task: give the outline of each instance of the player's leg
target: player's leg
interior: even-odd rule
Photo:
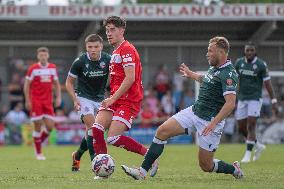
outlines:
[[[92,161],[95,156],[95,152],[93,146],[93,142],[92,127],[95,122],[95,118],[93,114],[86,114],[88,115],[84,115],[83,120],[87,130],[86,145],[88,151],[89,149],[89,153],[91,161]],[[85,146],[82,150],[86,149]],[[81,160],[80,159],[82,155],[81,155],[79,159],[77,160]]]
[[[260,112],[262,103],[261,101],[251,100],[253,101],[248,101],[248,120],[247,129],[248,133],[247,138],[246,144],[247,142],[247,148],[243,160],[242,158],[242,162],[246,163],[250,162],[250,160],[253,148],[255,147],[255,149],[257,153],[255,153],[253,160],[257,160],[260,156],[261,153],[265,148],[266,147],[258,142],[257,143],[256,133],[257,119],[260,115]],[[256,154],[257,156],[257,157],[255,156]]]
[[[214,152],[206,150],[201,147],[200,146],[198,155],[199,161],[199,165],[204,172],[213,172],[226,174],[230,174],[234,176],[235,178],[239,179],[243,177],[243,173],[241,169],[240,168],[240,164],[237,162],[232,163],[234,164],[229,164],[221,160],[216,159],[212,159],[214,158]]]
[[[193,117],[193,113],[192,112],[191,107],[188,108],[183,110],[176,114],[161,125],[157,130],[156,134],[150,147],[142,163],[140,168],[131,168],[124,165],[122,165],[122,168],[125,172],[127,174],[135,179],[139,180],[140,179],[144,179],[147,173],[150,169],[152,164],[157,160],[162,153],[165,145],[170,137],[187,133],[187,134],[192,132],[194,131],[192,117]]]
[[[199,143],[199,152],[198,157],[199,161],[199,165],[204,172],[214,172],[219,173],[230,174],[234,176],[234,177],[238,179],[243,177],[243,174],[240,168],[240,164],[237,162],[232,163],[234,164],[229,164],[221,160],[213,159],[214,157],[214,153],[218,147],[221,138],[223,127],[224,129],[224,121],[221,122],[217,124],[213,132],[212,132],[208,135],[205,136],[200,134],[209,123],[209,122],[204,120],[197,117],[194,121],[194,124],[197,130]]]
[[[143,179],[146,177],[147,173],[151,168],[153,163],[157,160],[162,153],[165,145],[170,137],[178,135],[183,134],[185,133],[185,129],[173,118],[170,118],[158,128],[156,134],[150,147],[142,163],[140,168],[131,168],[124,165],[122,165],[122,169],[126,172],[125,173],[137,180]]]
[[[35,119],[37,118],[33,119],[34,129],[32,136],[33,136],[35,151],[36,158],[39,160],[45,160],[45,158],[42,153],[41,138],[41,128],[43,123],[41,119]]]
[[[247,127],[247,122],[248,122],[247,118],[243,119],[237,121],[238,125],[238,130],[240,134],[244,136],[245,140],[247,139],[247,132],[248,134]]]
[[[107,148],[106,143],[104,137],[104,131],[109,128],[110,125],[112,121],[113,113],[111,110],[107,110],[103,109],[101,111],[100,109],[95,119],[95,123],[92,126],[92,132],[89,133],[92,133],[94,139],[93,146],[94,149],[97,155],[100,154],[106,154],[107,152]]]

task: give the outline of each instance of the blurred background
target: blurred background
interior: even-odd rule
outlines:
[[[36,62],[36,49],[41,46],[47,46],[50,50],[50,62],[57,64],[63,95],[63,101],[61,107],[56,109],[57,130],[53,131],[52,136],[49,142],[53,144],[78,144],[84,134],[84,127],[80,122],[77,113],[73,111],[73,104],[65,89],[65,80],[70,67],[74,59],[84,51],[84,39],[88,34],[97,33],[104,38],[104,51],[112,54],[112,48],[108,44],[102,22],[105,17],[112,15],[122,16],[127,19],[126,39],[133,43],[140,54],[143,68],[144,99],[142,109],[129,134],[142,143],[149,144],[152,140],[157,126],[178,111],[193,104],[196,98],[196,84],[192,81],[182,78],[177,69],[180,64],[184,62],[194,71],[206,71],[209,67],[205,56],[207,51],[208,40],[217,35],[227,37],[232,45],[229,55],[233,62],[243,55],[244,46],[249,40],[257,45],[257,55],[267,62],[272,78],[272,82],[279,104],[280,115],[276,117],[272,114],[270,99],[265,89],[263,93],[263,104],[261,117],[258,121],[258,135],[264,143],[284,143],[284,122],[283,118],[284,92],[284,0],[165,0],[0,0],[0,96],[0,119],[0,145],[16,144],[32,145],[31,133],[32,126],[24,106],[23,85],[28,66]],[[236,122],[233,114],[227,119],[222,142],[244,142],[243,138],[238,134]],[[169,143],[177,143],[188,144],[194,142],[194,136],[182,136],[171,139]]]

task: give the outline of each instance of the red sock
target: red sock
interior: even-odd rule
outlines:
[[[39,137],[33,137],[34,143],[36,154],[41,154],[41,138]]]
[[[48,138],[49,134],[48,132],[44,131],[42,131],[41,134],[41,142],[43,142]]]
[[[99,125],[100,124],[95,123],[92,128],[93,138],[94,138],[93,143],[93,145],[96,155],[101,154],[107,154],[107,148],[106,143],[104,139],[104,130],[103,126]]]
[[[143,145],[139,143],[133,139],[127,136],[126,136],[120,135],[122,136],[117,136],[116,139],[113,140],[113,142],[111,141],[108,142],[110,143],[117,147],[121,147],[129,151],[139,154],[143,156],[147,153],[147,148]]]

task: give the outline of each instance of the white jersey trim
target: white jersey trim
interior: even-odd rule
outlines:
[[[236,91],[225,91],[223,94],[223,96],[230,94],[236,94]]]
[[[73,74],[69,71],[68,75],[74,78],[78,78],[78,76],[74,74]]]
[[[264,76],[263,81],[271,80],[270,79],[272,78],[269,76],[265,77]]]
[[[126,63],[128,64],[123,64],[123,67],[134,66],[135,68],[135,63]]]

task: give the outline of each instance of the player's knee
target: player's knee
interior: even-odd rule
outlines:
[[[167,140],[169,137],[169,133],[168,129],[163,127],[159,127],[157,130],[156,134],[157,138],[158,138],[162,140]]]
[[[119,140],[120,136],[121,135],[119,135],[115,136],[107,137],[107,143],[112,145],[116,145],[114,144]]]
[[[205,172],[211,172],[212,170],[212,164],[205,161],[201,161],[203,160],[199,161],[199,165],[201,169]]]

